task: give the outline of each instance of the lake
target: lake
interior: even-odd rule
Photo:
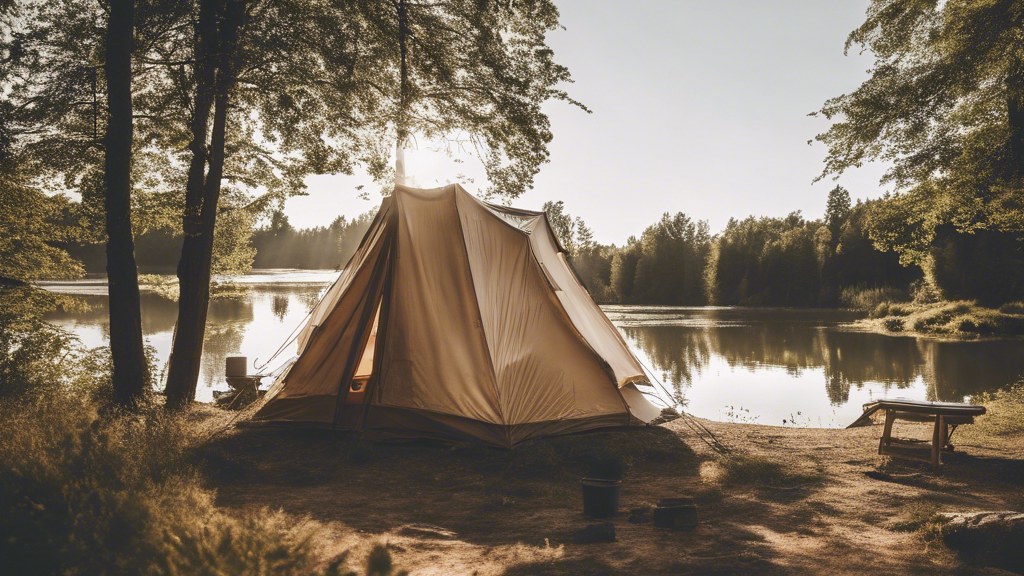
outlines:
[[[602,306],[638,357],[673,394],[684,399],[686,412],[713,420],[804,427],[844,427],[860,415],[862,403],[879,398],[898,397],[958,402],[973,394],[1005,387],[1024,374],[1024,340],[1008,340],[953,342],[853,331],[846,325],[863,314],[836,310],[623,306]],[[217,279],[245,286],[244,296],[211,301],[197,399],[210,402],[214,390],[224,390],[224,357],[242,354],[259,364],[266,362],[301,324],[337,271],[257,270],[248,275]],[[46,319],[77,334],[88,347],[105,345],[109,332],[105,278],[92,275],[77,281],[39,283],[46,289],[79,296],[89,307],[88,312],[51,313]],[[155,348],[159,370],[165,369],[177,313],[177,303],[152,292],[142,293],[142,322],[147,344]],[[267,373],[296,353],[292,342],[264,369]]]

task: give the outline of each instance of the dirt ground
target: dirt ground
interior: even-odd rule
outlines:
[[[724,456],[712,451],[681,419],[652,428],[603,431],[536,441],[512,451],[424,442],[393,444],[368,443],[327,431],[248,429],[228,429],[200,448],[197,458],[223,506],[233,510],[267,506],[325,523],[324,558],[349,550],[351,559],[362,559],[375,543],[386,543],[398,567],[419,575],[786,574],[1009,574],[1000,570],[965,565],[926,529],[936,511],[1024,510],[1024,433],[954,435],[955,453],[945,455],[941,471],[934,475],[928,465],[877,456],[878,426],[846,430],[798,429],[701,421],[731,452]],[[599,455],[614,455],[628,464],[619,515],[613,519],[618,541],[598,544],[573,544],[572,533],[596,521],[583,516],[579,480],[588,461]],[[629,521],[629,511],[674,496],[693,496],[699,507],[700,527],[691,531],[669,531]],[[897,422],[895,436],[930,438],[929,426]]]

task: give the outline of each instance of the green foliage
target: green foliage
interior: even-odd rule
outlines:
[[[815,237],[819,225],[806,222],[799,213],[794,213],[783,219],[750,217],[742,221],[731,219],[717,240],[716,257],[710,260],[706,277],[708,294],[714,297],[713,303],[729,305],[814,305],[820,290],[820,276],[818,270]]]
[[[75,228],[62,223],[64,211],[69,208],[68,198],[61,196],[50,197],[18,180],[16,176],[0,173],[0,279],[30,281],[45,278],[76,278],[84,273],[81,264],[70,257],[66,251],[56,247],[52,243],[70,241],[78,235]]]
[[[888,286],[875,286],[871,287],[859,286],[849,286],[842,289],[840,295],[840,302],[842,306],[850,309],[871,311],[873,317],[882,317],[890,314],[889,309],[892,302],[904,302],[909,299],[906,291]]]
[[[840,186],[836,186],[829,194],[824,218],[826,227],[831,233],[831,242],[838,243],[840,234],[850,215],[851,207],[851,198],[849,192],[844,188]]]
[[[1002,305],[999,309],[999,311],[1004,314],[1024,315],[1024,302],[1013,302]]]
[[[1024,47],[1018,32],[1024,23],[1024,6],[1013,0],[985,2],[919,2],[915,0],[872,0],[865,22],[848,37],[847,48],[857,43],[876,58],[870,78],[854,91],[827,101],[820,112],[834,123],[829,130],[816,138],[828,147],[824,177],[879,159],[892,166],[883,178],[903,193],[885,198],[874,210],[869,227],[870,236],[880,250],[897,250],[903,263],[923,266],[931,279],[952,298],[970,298],[993,304],[1020,294],[1024,283],[1024,193],[1024,68],[1021,64]],[[974,245],[962,258],[949,254],[950,243]],[[974,281],[961,282],[957,275]]]
[[[981,438],[988,436],[1012,436],[1024,433],[1024,378],[1006,388],[998,391],[980,394],[970,398],[970,403],[985,405],[987,410],[986,415],[977,419],[976,424],[968,437]]]
[[[940,302],[928,304],[912,303],[899,304],[887,302],[880,303],[872,312],[871,316],[874,320],[866,321],[892,331],[906,330],[908,326],[920,333],[963,338],[973,338],[981,336],[1011,336],[1024,335],[1024,314],[1018,314],[982,307],[970,301]],[[901,326],[900,330],[893,330],[897,326]]]
[[[594,249],[593,234],[580,217],[573,217],[565,211],[563,201],[553,202],[549,201],[544,203],[542,209],[545,213],[550,225],[566,252],[568,258],[572,259],[583,252]]]
[[[632,293],[626,295],[626,301],[635,303],[688,304],[703,304],[705,300],[703,274],[707,261],[711,238],[706,220],[698,222],[681,213],[671,216],[665,212],[660,221],[645,230],[639,242],[640,252],[636,265]]]
[[[144,403],[130,413],[111,406],[110,361],[106,351],[82,352],[74,338],[38,319],[39,315],[60,299],[29,288],[3,289],[0,300],[0,552],[5,570],[16,574],[182,574],[248,574],[356,576],[343,566],[348,555],[341,555],[319,572],[324,541],[319,523],[264,508],[231,513],[215,506],[213,491],[206,489],[191,463],[193,450],[210,436],[210,424],[190,413],[171,414],[156,402]],[[386,552],[375,551],[367,562],[367,572],[387,576],[395,573]]]
[[[905,323],[903,319],[895,317],[889,317],[891,318],[886,318],[883,324],[886,330],[890,332],[902,332],[905,327]]]
[[[587,271],[583,281],[601,301],[648,304],[680,304],[699,305],[705,303],[703,274],[707,263],[711,240],[706,221],[695,221],[681,213],[671,216],[665,213],[660,221],[648,227],[639,240],[632,236],[622,248],[595,246],[584,252],[581,268]]]
[[[110,359],[107,349],[87,350],[81,347],[76,336],[43,320],[42,315],[58,307],[75,308],[78,304],[69,297],[51,294],[31,287],[0,287],[0,398],[19,398],[29,394],[54,391],[72,387],[91,397],[99,397],[108,392]]]

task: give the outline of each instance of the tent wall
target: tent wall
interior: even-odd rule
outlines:
[[[558,421],[625,413],[626,407],[613,382],[602,368],[602,362],[579,337],[551,290],[531,249],[529,236],[496,216],[474,197],[464,193],[457,196],[457,204],[484,331],[498,388],[499,402],[507,424],[523,424]]]
[[[347,385],[362,355],[384,286],[385,271],[393,243],[393,226],[386,226],[391,208],[386,207],[381,210],[384,217],[380,218],[350,263],[350,267],[334,285],[343,289],[331,289],[334,305],[328,310],[318,306],[312,317],[320,319],[320,324],[308,329],[303,349],[298,359],[277,385],[268,392],[268,400],[253,419],[328,424],[334,422],[339,396],[347,393]]]
[[[642,367],[630,351],[622,336],[580,283],[565,259],[565,254],[558,249],[554,234],[546,218],[542,218],[529,236],[535,254],[557,287],[556,294],[580,335],[600,357],[609,364],[620,387],[632,382],[647,379]]]
[[[395,197],[397,238],[394,275],[379,383],[371,392],[373,405],[395,408],[406,408],[459,416],[494,424],[505,423],[499,407],[497,389],[482,327],[455,203],[456,189],[451,187],[426,192],[397,186]]]

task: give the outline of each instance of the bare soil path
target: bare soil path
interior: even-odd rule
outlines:
[[[397,566],[419,575],[787,574],[876,574],[880,575],[1007,574],[995,569],[967,566],[928,533],[928,522],[937,511],[1024,510],[1024,434],[964,435],[937,475],[927,465],[884,458],[876,454],[879,426],[848,430],[802,429],[703,422],[732,451],[728,457],[715,454],[678,420],[655,428],[604,431],[538,441],[512,451],[437,443],[372,444],[326,431],[233,429],[218,436],[196,454],[218,496],[218,504],[233,509],[268,506],[326,523],[325,559],[347,550],[359,558],[376,543],[387,542]],[[574,544],[572,533],[595,521],[583,516],[578,481],[590,462],[612,455],[628,465],[619,516],[613,519],[618,541],[604,544]],[[630,509],[653,505],[662,497],[692,496],[699,505],[700,525],[695,531],[672,532],[628,520]],[[930,439],[930,427],[898,422],[898,435]]]

